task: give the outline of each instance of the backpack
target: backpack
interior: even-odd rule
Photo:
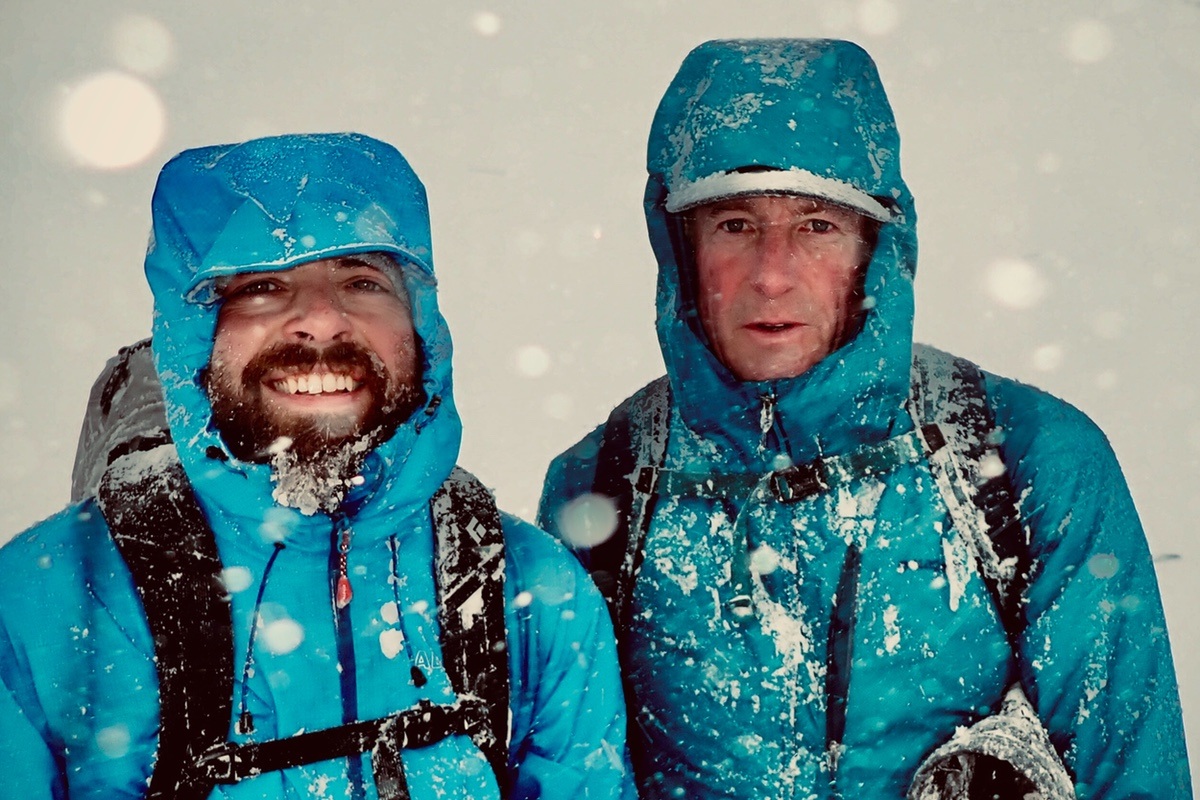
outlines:
[[[1025,625],[1022,596],[1032,564],[1013,489],[1000,458],[995,421],[985,393],[982,374],[975,364],[927,346],[915,345],[908,408],[916,426],[912,432],[848,454],[788,467],[769,474],[768,483],[779,502],[794,502],[869,472],[881,472],[905,461],[926,460],[957,531],[965,538],[969,556],[959,569],[976,573],[984,580],[1014,654]],[[663,470],[671,404],[669,383],[665,376],[653,381],[613,410],[604,427],[592,492],[610,498],[616,506],[617,526],[610,538],[590,549],[576,551],[607,600],[617,634],[629,628],[634,585],[642,563],[644,545],[658,496],[746,491],[764,479],[756,475],[693,475]],[[1000,711],[944,744],[923,762],[910,789],[909,800],[964,800],[1039,791],[1046,800],[1074,798],[1073,783],[1018,682],[1009,688]],[[850,650],[860,553],[851,545],[842,569],[830,629],[826,678],[826,746],[834,766],[841,751],[850,676]],[[749,605],[748,576],[732,566],[735,599]],[[628,684],[631,751],[639,744],[631,688]],[[1014,756],[1005,739],[1017,735],[1027,751]],[[617,636],[622,663],[628,664],[623,637]]]
[[[232,713],[233,641],[230,606],[214,535],[195,499],[172,445],[132,455],[135,461],[117,460],[101,479],[97,498],[116,546],[132,574],[154,641],[160,700],[159,746],[146,797],[155,800],[204,800],[217,784],[229,784],[261,773],[369,752],[380,800],[406,800],[410,797],[400,756],[402,748],[427,746],[453,734],[468,734],[486,756],[504,797],[507,785],[509,691],[504,618],[504,549],[501,522],[492,494],[468,473],[457,467],[430,500],[435,532],[435,566],[443,661],[458,700],[450,706],[422,700],[415,707],[385,717],[258,743],[236,744],[226,740]]]

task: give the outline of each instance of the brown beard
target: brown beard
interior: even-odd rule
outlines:
[[[293,462],[318,467],[326,462],[340,465],[336,471],[351,470],[349,477],[356,473],[363,456],[389,437],[425,400],[423,388],[417,380],[411,385],[392,382],[382,361],[368,350],[352,342],[339,342],[323,350],[293,342],[276,344],[255,356],[246,366],[240,378],[225,373],[219,365],[206,367],[202,379],[213,409],[213,422],[235,458],[265,464],[279,454],[284,437],[291,442],[285,448]],[[286,416],[268,406],[262,391],[262,378],[275,370],[298,374],[325,371],[358,375],[373,401],[362,419],[348,429],[334,420],[315,415]],[[349,448],[359,455],[346,464]]]

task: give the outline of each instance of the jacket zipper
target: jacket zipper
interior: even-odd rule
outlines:
[[[856,623],[857,598],[861,568],[861,552],[856,544],[849,543],[839,578],[831,614],[827,649],[826,694],[826,752],[828,757],[831,797],[840,798],[837,782],[838,762],[844,748],[845,725],[852,664],[854,631]]]
[[[348,572],[348,558],[353,532],[348,520],[343,513],[336,513],[333,517],[329,563],[329,582],[331,604],[334,620],[343,724],[358,721],[356,666],[351,613],[352,592]],[[365,788],[361,757],[352,756],[347,759],[347,770],[352,800],[365,800]]]
[[[760,396],[761,407],[759,420],[760,434],[759,450],[761,454],[767,452],[772,438],[777,442],[778,437],[771,437],[775,427],[776,415],[777,396],[774,389]]]

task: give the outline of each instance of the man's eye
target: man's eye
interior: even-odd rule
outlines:
[[[369,292],[385,292],[390,289],[380,280],[374,278],[362,277],[354,280],[348,285],[356,291]]]
[[[809,221],[809,226],[812,231],[818,233],[825,233],[833,231],[836,226],[830,221],[822,219],[813,219]]]
[[[223,293],[225,298],[242,297],[249,297],[267,294],[278,290],[279,288],[273,281],[267,280],[255,280],[239,285],[231,286]]]
[[[718,224],[718,228],[723,231],[730,233],[740,233],[745,231],[747,223],[745,219],[735,218],[724,220]]]

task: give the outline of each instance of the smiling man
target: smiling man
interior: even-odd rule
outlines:
[[[84,438],[79,502],[14,539],[0,554],[0,763],[13,766],[0,781],[5,798],[251,798],[628,797],[633,788],[623,766],[625,719],[611,627],[602,600],[576,561],[548,535],[497,510],[490,492],[455,465],[462,431],[451,393],[451,338],[438,308],[425,189],[396,149],[362,135],[285,136],[186,151],[164,166],[156,189],[146,271],[155,300],[153,339],[122,352],[99,382]]]
[[[899,172],[899,136],[875,66],[856,44],[823,40],[709,41],[689,54],[661,102],[650,133],[645,212],[658,267],[657,330],[668,374],[621,404],[603,424],[551,464],[539,513],[540,522],[573,546],[611,602],[631,708],[630,746],[643,799],[692,798],[1182,798],[1191,796],[1175,678],[1151,558],[1121,471],[1103,434],[1082,413],[1056,398],[912,341],[917,239],[914,201]]]
[[[222,300],[211,361],[204,380],[213,408],[213,418],[233,454],[246,461],[270,458],[276,482],[275,500],[312,510],[335,511],[364,454],[393,433],[425,400],[420,381],[420,352],[413,327],[409,299],[396,262],[380,253],[365,254],[308,262],[287,271],[240,274],[219,283],[218,292]]]

